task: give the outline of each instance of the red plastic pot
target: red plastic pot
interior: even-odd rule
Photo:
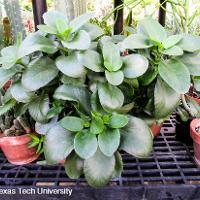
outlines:
[[[200,168],[200,132],[199,134],[196,130],[195,131],[196,127],[200,127],[200,119],[193,119],[190,124],[190,134],[193,140],[194,154],[194,159],[198,167]]]
[[[162,127],[163,123],[159,124],[153,123],[152,127],[151,125],[151,130],[153,134],[153,135],[155,138],[158,134],[159,136],[160,131]]]
[[[4,137],[0,138],[0,145],[3,152],[9,162],[16,165],[21,165],[29,163],[35,160],[39,157],[39,154],[36,154],[36,149],[34,148],[28,148],[28,143],[31,142],[31,138],[27,135],[29,134],[25,134],[25,135],[9,137]]]

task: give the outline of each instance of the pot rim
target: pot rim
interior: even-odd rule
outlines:
[[[193,119],[190,124],[190,134],[192,138],[196,143],[200,144],[200,133],[197,133],[195,129],[199,124],[200,127],[200,119],[198,118],[194,119]]]

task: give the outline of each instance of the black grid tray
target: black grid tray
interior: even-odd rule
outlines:
[[[154,148],[151,156],[145,159],[137,159],[127,154],[123,153],[124,166],[124,170],[121,178],[117,178],[112,180],[109,185],[101,189],[93,189],[89,187],[83,178],[76,180],[70,179],[66,176],[63,165],[55,166],[40,166],[34,163],[23,166],[16,166],[9,164],[2,154],[0,154],[0,188],[34,188],[38,187],[59,188],[69,187],[73,189],[73,195],[68,199],[98,199],[102,200],[106,199],[133,199],[154,200],[158,199],[163,200],[185,200],[189,199],[194,200],[200,199],[200,169],[196,168],[193,159],[193,148],[175,140],[175,116],[173,115],[169,120],[165,122],[161,130],[161,133],[154,142]],[[28,197],[28,199],[44,199],[39,195],[33,195]],[[47,199],[53,199],[62,198],[60,195],[50,195]],[[15,199],[26,199],[26,196],[19,196],[15,195]],[[4,198],[3,194],[0,199],[4,199]],[[4,197],[8,200],[8,195]],[[66,195],[62,197],[66,200]]]

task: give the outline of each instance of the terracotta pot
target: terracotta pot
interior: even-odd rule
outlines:
[[[159,136],[160,131],[162,127],[163,123],[159,124],[153,123],[152,127],[151,125],[151,130],[153,134],[153,135],[155,138],[158,134]]]
[[[200,98],[194,97],[191,97],[197,102],[200,106]]]
[[[9,137],[4,137],[0,138],[0,145],[3,152],[9,162],[16,165],[21,165],[29,163],[35,160],[39,157],[39,154],[36,154],[36,149],[34,148],[28,148],[28,143],[31,142],[31,138],[27,135],[29,134],[25,134],[25,135]]]
[[[200,168],[200,133],[197,133],[195,129],[195,128],[200,126],[200,119],[193,119],[190,125],[190,134],[193,140],[194,154],[194,159],[198,167]]]

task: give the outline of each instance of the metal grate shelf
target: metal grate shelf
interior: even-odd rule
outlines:
[[[193,150],[192,146],[187,146],[175,139],[175,115],[172,115],[169,120],[165,122],[160,134],[154,142],[154,148],[152,153],[147,159],[138,159],[122,152],[124,164],[124,170],[121,178],[116,178],[112,180],[108,186],[100,189],[93,189],[88,186],[83,177],[77,180],[71,180],[66,176],[63,165],[51,166],[40,166],[34,163],[23,166],[16,166],[9,164],[2,154],[0,154],[0,188],[30,188],[43,187],[58,188],[69,187],[73,189],[73,195],[68,199],[103,199],[119,199],[154,200],[158,199],[163,200],[185,200],[189,199],[194,200],[200,199],[200,169],[196,168],[193,158]],[[34,197],[31,196],[27,199],[43,199],[38,195],[34,195]],[[54,199],[57,197],[49,195],[48,199]],[[20,195],[19,199],[23,199]],[[2,194],[1,199],[4,198]]]

